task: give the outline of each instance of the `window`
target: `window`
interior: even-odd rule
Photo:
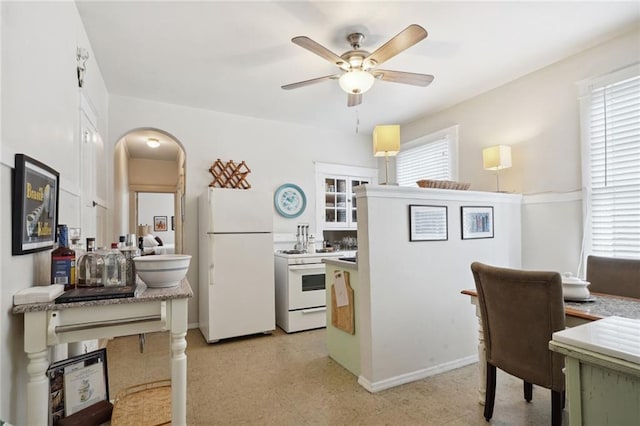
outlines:
[[[582,83],[581,111],[583,134],[583,179],[585,183],[585,244],[587,253],[613,257],[640,258],[640,65],[635,65],[603,77]]]
[[[401,145],[401,150],[396,157],[396,181],[401,186],[417,186],[416,181],[423,179],[452,180],[457,180],[457,143],[458,126],[454,126]]]

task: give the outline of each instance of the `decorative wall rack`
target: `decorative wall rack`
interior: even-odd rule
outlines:
[[[209,171],[215,179],[208,185],[211,187],[245,189],[251,188],[251,184],[246,180],[247,176],[251,171],[246,164],[244,160],[236,164],[232,159],[224,163],[219,159],[217,159],[209,169]]]

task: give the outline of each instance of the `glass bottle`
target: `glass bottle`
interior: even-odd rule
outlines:
[[[104,285],[107,286],[126,286],[126,258],[120,251],[118,248],[118,243],[112,243],[111,248],[104,257],[105,278]]]
[[[129,286],[136,286],[136,273],[135,264],[133,259],[139,255],[140,253],[136,245],[136,234],[128,234],[126,240],[124,248],[121,248],[121,251],[125,257],[126,261],[126,279],[125,283]]]
[[[68,238],[68,226],[60,224],[57,228],[58,246],[51,254],[51,284],[63,284],[66,290],[74,287],[76,283],[75,281],[76,269],[75,251],[69,247]]]
[[[92,287],[103,286],[104,280],[104,257],[95,251],[95,238],[86,238],[86,246],[87,252],[79,259],[77,267],[78,269],[78,287]]]

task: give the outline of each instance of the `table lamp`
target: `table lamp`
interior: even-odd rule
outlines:
[[[388,184],[388,157],[397,155],[400,150],[400,125],[379,125],[374,128],[373,137],[373,150],[375,158],[385,156],[385,182],[382,184]]]
[[[485,170],[491,170],[496,171],[496,176],[497,192],[500,192],[499,185],[499,171],[503,169],[509,168],[512,166],[511,157],[511,147],[506,145],[497,145],[483,149],[483,166]]]

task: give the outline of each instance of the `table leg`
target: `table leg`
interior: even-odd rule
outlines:
[[[187,325],[187,299],[174,299],[171,303],[171,375],[172,397],[172,425],[186,425],[186,406],[187,384],[187,357],[185,352],[187,345],[186,339]]]
[[[484,406],[486,397],[486,352],[484,336],[482,319],[480,310],[478,306],[476,306],[476,314],[478,321],[478,358],[479,380],[479,386],[478,391],[479,403]]]
[[[46,338],[46,312],[41,312],[31,312],[25,313],[25,334],[24,349],[29,361],[27,367],[28,376],[26,410],[27,408],[26,424],[31,426],[48,425],[48,411],[49,381],[46,375],[46,372],[49,366],[48,355],[48,350]]]
[[[29,363],[27,367],[29,378],[27,385],[27,425],[46,425],[48,422],[47,414],[48,400],[48,379],[46,374],[49,364],[47,357],[49,351],[45,350],[40,352],[28,353]]]

